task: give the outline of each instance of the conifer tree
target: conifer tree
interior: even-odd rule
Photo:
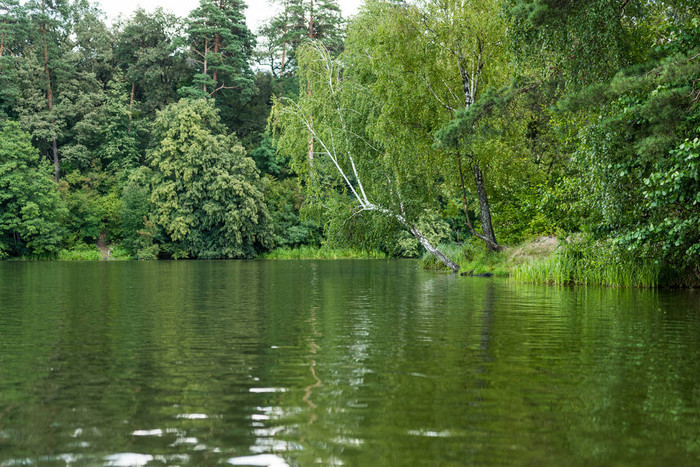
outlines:
[[[190,58],[195,64],[196,73],[194,77],[192,95],[203,97],[215,97],[219,93],[223,94],[227,91],[235,92],[244,100],[252,94],[253,80],[249,65],[254,42],[254,37],[246,25],[244,11],[246,6],[242,0],[201,0],[199,7],[192,11],[187,21],[188,38],[190,45]]]
[[[178,53],[175,39],[180,31],[182,23],[180,19],[159,8],[150,13],[138,8],[131,17],[117,26],[117,35],[114,54],[117,63],[129,83],[129,127],[131,131],[135,112],[145,117],[154,117],[156,111],[177,100],[177,85],[185,74],[185,69]]]
[[[297,49],[305,40],[312,39],[320,41],[334,56],[341,52],[345,30],[345,24],[337,0],[279,0],[282,11],[270,19],[260,32],[266,39],[265,59],[275,75],[281,77],[295,74],[297,66]]]

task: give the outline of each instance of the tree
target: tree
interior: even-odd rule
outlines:
[[[254,39],[245,22],[244,10],[246,6],[242,0],[200,0],[200,6],[192,11],[187,21],[188,36],[192,61],[197,64],[193,85],[201,97],[213,97],[218,93],[234,90],[240,101],[244,102],[252,95],[253,80],[249,65],[253,47]]]
[[[651,65],[623,70],[610,82],[590,87],[570,96],[565,103],[567,109],[596,117],[580,129],[578,145],[574,154],[578,178],[586,181],[586,189],[579,192],[579,201],[589,207],[581,224],[596,235],[612,238],[622,245],[648,257],[660,258],[678,268],[690,268],[698,275],[700,268],[697,252],[700,241],[700,232],[697,220],[700,216],[700,206],[696,195],[700,190],[698,175],[698,139],[700,135],[700,107],[696,85],[700,70],[700,49],[696,48],[685,54],[677,54]]]
[[[267,246],[271,239],[268,214],[254,161],[245,155],[245,151],[234,135],[226,136],[213,103],[202,100],[182,99],[159,113],[154,126],[156,146],[148,155],[148,162],[153,171],[151,182],[152,219],[169,239],[162,249],[177,257],[218,258],[254,257],[256,251]]]
[[[507,79],[507,56],[502,45],[506,29],[505,23],[499,12],[500,4],[496,1],[477,2],[448,0],[418,2],[409,5],[383,1],[368,2],[365,9],[353,24],[345,47],[355,67],[361,68],[372,91],[383,104],[376,118],[376,134],[384,140],[384,146],[401,158],[414,157],[424,170],[436,172],[436,176],[455,184],[461,190],[465,217],[472,234],[485,242],[490,250],[499,249],[491,219],[491,208],[487,193],[487,175],[494,159],[501,157],[480,137],[478,128],[469,128],[469,138],[435,149],[436,133],[462,110],[470,108],[480,97],[487,85],[497,86]],[[471,167],[483,232],[476,231],[469,216],[470,206],[465,164]]]
[[[177,87],[186,75],[181,55],[178,53],[176,39],[182,27],[182,20],[158,8],[151,13],[138,9],[124,22],[116,26],[116,39],[114,47],[114,54],[117,65],[122,71],[129,83],[129,98],[130,122],[132,122],[137,106],[140,115],[144,117],[154,117],[156,111],[177,100]]]
[[[612,239],[617,247],[632,251],[636,257],[659,260],[678,272],[698,273],[698,205],[694,193],[698,191],[696,138],[700,135],[700,115],[698,108],[697,77],[700,73],[700,40],[699,3],[682,0],[652,2],[641,0],[622,1],[556,2],[545,0],[520,0],[510,2],[509,13],[513,20],[512,46],[519,63],[530,68],[542,81],[557,84],[551,103],[558,101],[556,120],[569,122],[562,140],[571,155],[567,176],[556,187],[561,192],[568,192],[570,199],[560,200],[574,222],[572,228],[586,231],[595,239]]]
[[[101,168],[115,170],[132,168],[139,164],[142,155],[138,143],[137,132],[132,131],[132,108],[127,97],[123,75],[116,73],[115,78],[108,83],[104,102],[94,119],[99,129],[99,141],[95,152]]]
[[[50,146],[49,153],[54,166],[54,179],[58,181],[60,174],[60,163],[58,145],[58,139],[62,131],[61,122],[54,107],[56,80],[56,72],[61,68],[65,69],[65,64],[62,60],[63,55],[71,49],[70,37],[71,29],[69,4],[64,0],[34,0],[26,4],[26,10],[31,22],[31,32],[28,39],[29,44],[24,50],[22,85],[24,94],[20,102],[20,114],[23,126],[31,132],[33,138],[48,142]]]
[[[26,5],[32,28],[24,45],[18,71],[21,93],[16,109],[22,127],[30,133],[40,152],[48,155],[54,166],[54,177],[57,182],[62,173],[67,173],[76,168],[85,168],[91,164],[99,130],[95,125],[95,116],[104,98],[103,83],[98,80],[96,72],[102,67],[96,57],[109,49],[109,39],[104,28],[98,27],[97,13],[79,3],[74,7],[64,2],[30,2]],[[74,28],[78,24],[90,31],[76,34]],[[94,34],[94,40],[101,45],[95,48],[86,37]],[[100,30],[103,36],[98,37]]]
[[[113,45],[115,38],[113,34],[102,20],[104,14],[95,5],[91,5],[88,0],[74,0],[71,6],[72,32],[74,37],[73,44],[76,54],[76,64],[78,69],[93,73],[99,82],[106,84],[112,78],[114,61],[113,50]]]
[[[584,2],[572,0],[509,0],[505,3],[507,15],[513,21],[509,41],[515,54],[516,64],[521,69],[526,68],[559,81],[561,90],[583,86],[611,78],[619,69],[644,60],[652,46],[653,27],[648,18],[663,9],[671,2],[654,2],[646,0],[591,0]],[[658,24],[665,22],[663,18],[657,17]]]
[[[348,218],[362,215],[386,217],[406,228],[426,249],[455,273],[460,267],[432,245],[416,226],[416,221],[424,207],[425,195],[433,184],[407,166],[399,164],[384,151],[379,140],[379,147],[374,145],[375,141],[367,131],[366,116],[377,111],[379,105],[367,88],[353,78],[352,74],[346,73],[340,61],[332,59],[328,51],[320,43],[314,42],[299,50],[300,76],[304,84],[298,101],[284,98],[278,100],[273,110],[273,122],[279,133],[279,146],[284,153],[294,155],[292,165],[306,187],[307,202],[317,209],[328,209],[338,212],[345,212]],[[313,138],[314,157],[312,166],[308,159],[308,138]],[[404,180],[404,174],[412,176],[413,180]]]
[[[342,52],[345,27],[340,8],[336,0],[278,0],[277,2],[281,7],[281,12],[272,18],[261,28],[260,35],[265,38],[265,49],[262,54],[267,61],[274,76],[279,78],[294,75],[297,67],[297,50],[302,43],[309,39],[319,40],[334,56]]]
[[[0,258],[9,255],[13,256],[24,255],[51,255],[57,253],[64,231],[60,219],[67,214],[60,198],[56,184],[51,181],[50,168],[40,157],[36,149],[32,147],[29,135],[21,130],[18,123],[7,121],[0,128]]]
[[[22,39],[26,34],[28,28],[26,14],[18,0],[2,0],[0,4],[0,119],[4,116],[16,117],[16,107],[20,92],[17,74],[17,69],[22,52]]]

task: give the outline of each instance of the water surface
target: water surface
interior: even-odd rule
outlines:
[[[211,261],[104,263],[0,263],[0,465],[210,465],[220,463],[243,465],[461,466],[466,465],[695,465],[700,457],[700,296],[694,292],[524,286],[505,280],[460,277],[421,271],[413,261]]]

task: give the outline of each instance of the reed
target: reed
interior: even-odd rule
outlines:
[[[592,285],[599,285],[617,287],[637,287],[650,288],[659,286],[661,282],[662,268],[659,262],[648,258],[634,258],[626,255],[613,246],[599,243],[589,243],[583,242],[579,244],[570,243],[562,245],[550,256],[534,260],[517,266],[512,269],[511,275],[514,280],[527,283],[564,285],[569,284]]]
[[[491,273],[497,276],[510,276],[514,281],[526,283],[562,285],[598,285],[616,287],[633,287],[652,288],[664,284],[661,264],[653,259],[635,257],[608,242],[598,242],[582,237],[567,241],[563,239],[559,242],[552,238],[540,238],[513,248],[507,248],[497,253],[490,252],[479,242],[466,242],[462,245],[456,244],[442,244],[437,247],[451,259],[460,265],[460,271],[476,274]],[[433,270],[447,270],[443,264],[430,254],[424,254],[420,261],[421,268]]]

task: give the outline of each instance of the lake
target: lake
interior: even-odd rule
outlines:
[[[0,263],[0,465],[244,465],[453,466],[476,465],[696,465],[700,457],[700,293],[691,291],[661,291],[520,285],[508,280],[462,277],[420,270],[412,260],[336,261],[188,261],[74,263]]]

